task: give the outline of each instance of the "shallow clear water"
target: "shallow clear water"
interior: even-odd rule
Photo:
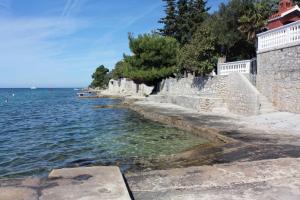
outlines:
[[[95,106],[116,104],[120,101],[109,99],[77,99],[76,92],[72,89],[39,89],[35,90],[25,89],[0,89],[0,177],[19,177],[31,175],[43,175],[54,168],[68,167],[86,165],[118,165],[124,170],[133,164],[132,160],[139,158],[147,159],[162,155],[168,155],[181,152],[208,141],[180,130],[146,120],[136,113],[126,109],[96,109]]]

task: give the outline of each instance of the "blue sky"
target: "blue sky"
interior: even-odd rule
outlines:
[[[91,80],[90,76],[97,66],[103,64],[111,69],[117,61],[122,58],[123,53],[129,53],[127,35],[129,31],[136,35],[140,33],[150,32],[160,26],[157,21],[164,15],[163,10],[163,4],[161,0],[0,0],[0,87],[28,87],[32,86],[43,87],[83,87],[88,85]],[[216,10],[219,4],[226,0],[209,0],[208,3],[212,10]]]

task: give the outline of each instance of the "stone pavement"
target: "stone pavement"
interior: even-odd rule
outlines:
[[[0,180],[0,200],[129,200],[131,199],[129,195],[121,173],[118,167],[88,167],[86,168],[60,169],[52,171],[47,179],[30,178],[23,180]]]
[[[300,159],[288,158],[284,159],[270,160],[225,164],[210,166],[191,167],[187,168],[156,171],[145,172],[130,174],[126,175],[129,186],[136,200],[215,200],[300,200]]]
[[[200,113],[194,110],[171,104],[158,103],[147,101],[140,100],[132,103],[128,103],[130,108],[140,113],[143,117],[185,130],[190,131],[195,134],[214,142],[214,145],[205,147],[194,148],[189,151],[166,158],[161,158],[157,161],[153,159],[153,167],[146,162],[147,166],[153,170],[163,170],[186,167],[219,164],[236,162],[255,161],[270,159],[285,158],[300,158],[300,135],[287,132],[283,134],[282,130],[267,129],[251,124],[240,123],[243,119],[238,118],[237,116],[219,115],[208,113]],[[156,168],[157,164],[164,163],[158,168]]]
[[[300,135],[300,114],[291,113],[287,112],[273,112],[275,113],[271,113],[255,116],[247,117],[243,117],[241,118],[241,122],[247,125],[252,126],[260,127],[265,129],[276,130],[280,130],[281,134],[291,134]]]

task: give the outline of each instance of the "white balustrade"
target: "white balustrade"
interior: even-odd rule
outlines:
[[[219,63],[218,66],[218,75],[227,75],[234,72],[237,72],[245,74],[250,73],[251,68],[251,64],[252,60],[245,60],[241,61],[233,62],[223,63]]]
[[[282,48],[300,44],[300,21],[297,21],[278,28],[267,31],[257,35],[258,39],[258,53]]]

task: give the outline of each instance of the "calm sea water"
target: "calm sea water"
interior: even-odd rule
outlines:
[[[0,89],[0,177],[20,177],[32,175],[44,175],[54,168],[69,167],[87,165],[119,165],[124,171],[134,164],[133,160],[137,158],[147,159],[162,155],[168,155],[184,151],[192,147],[206,142],[205,140],[179,130],[146,120],[136,113],[126,109],[96,109],[95,106],[117,104],[119,100],[105,99],[77,99],[76,92],[72,89],[39,89],[35,90],[25,89]]]

